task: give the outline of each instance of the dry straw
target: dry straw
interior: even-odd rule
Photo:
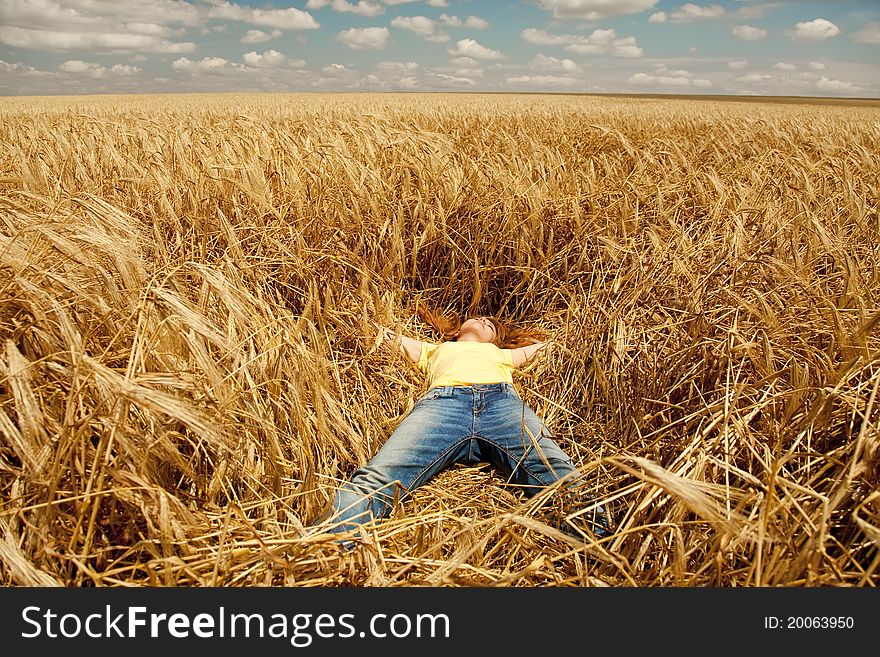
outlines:
[[[875,102],[851,106],[578,97],[577,96],[279,96],[2,99],[0,113],[0,578],[6,585],[757,586],[876,586],[880,580],[880,502],[878,476],[880,110]],[[576,540],[586,510],[560,508],[553,490],[528,500],[487,467],[455,467],[416,492],[390,519],[364,528],[353,553],[340,553],[326,535],[303,536],[303,525],[322,510],[337,484],[372,456],[423,389],[419,376],[377,343],[373,320],[431,340],[412,314],[417,301],[460,312],[490,313],[550,332],[560,347],[518,375],[516,383],[584,473],[592,495],[614,512],[615,535]]]

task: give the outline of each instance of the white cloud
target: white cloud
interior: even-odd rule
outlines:
[[[719,5],[700,6],[692,3],[686,3],[668,15],[668,21],[675,23],[689,23],[701,20],[709,20],[719,18],[725,15],[725,9]]]
[[[870,22],[866,24],[852,35],[852,40],[859,43],[872,44],[880,44],[880,22]]]
[[[257,68],[276,68],[283,65],[287,61],[287,57],[283,54],[273,49],[271,49],[261,54],[256,52],[249,52],[243,55],[243,60],[246,65]]]
[[[648,22],[651,23],[664,23],[668,21],[668,16],[666,12],[661,11],[653,14],[649,17]]]
[[[362,79],[357,85],[362,83],[389,89],[413,90],[422,87],[423,70],[418,63],[411,61],[406,62],[400,61],[383,61],[375,66],[375,73],[369,75]]]
[[[747,60],[735,60],[727,62],[729,68],[737,70],[745,68],[749,65]]]
[[[462,27],[474,29],[485,29],[489,27],[490,23],[484,19],[474,16],[469,16],[463,21],[457,15],[450,16],[442,13],[438,20],[440,24],[451,27]]]
[[[857,86],[852,83],[823,77],[815,83],[816,88],[822,91],[840,93],[853,93],[861,91],[861,87]]]
[[[133,51],[159,53],[182,53],[195,51],[195,43],[187,42],[179,43],[155,36],[118,32],[76,32],[39,30],[9,26],[0,26],[0,43],[14,47],[32,49],[41,49],[61,51],[76,50],[115,52]]]
[[[611,45],[610,52],[613,56],[623,58],[640,58],[643,54],[643,50],[637,45],[635,37],[628,37],[614,40]]]
[[[566,47],[565,50],[581,55],[600,54],[606,53],[608,49],[606,45],[595,44],[585,41],[573,44]]]
[[[172,68],[178,71],[187,72],[194,75],[198,74],[217,75],[222,75],[246,71],[248,69],[244,65],[232,63],[225,59],[217,57],[206,57],[199,61],[192,61],[185,57],[181,57],[172,63]]]
[[[825,70],[826,66],[824,63],[818,62],[809,62],[807,67],[813,70]]]
[[[489,21],[476,16],[471,15],[466,18],[464,25],[465,28],[478,29],[487,29],[490,25]]]
[[[610,54],[617,57],[626,58],[637,58],[642,56],[643,51],[637,44],[635,37],[618,38],[615,29],[596,29],[588,37],[568,35],[575,40],[564,48],[565,50],[579,54]]]
[[[317,29],[319,25],[309,13],[296,8],[278,9],[261,9],[218,0],[206,0],[196,3],[180,0],[140,0],[136,2],[120,2],[116,0],[4,0],[0,5],[0,25],[40,31],[100,35],[130,34],[169,38],[176,33],[168,26],[181,25],[212,30],[206,23],[211,20],[227,20],[284,30]]]
[[[353,71],[349,69],[344,65],[336,63],[333,63],[321,69],[321,72],[326,75],[334,76],[345,75],[352,73]]]
[[[296,8],[278,9],[255,9],[228,2],[222,2],[211,7],[208,12],[208,17],[242,22],[255,25],[279,29],[288,30],[317,29],[319,25],[309,13]]]
[[[140,71],[140,68],[126,65],[115,65],[110,69],[96,63],[87,62],[80,60],[69,60],[62,63],[59,68],[62,72],[94,78],[102,78],[110,72],[114,75],[125,76],[133,75]]]
[[[749,41],[756,41],[764,38],[769,34],[766,30],[748,25],[737,25],[732,30],[732,35],[740,40]]]
[[[475,67],[481,65],[475,59],[468,57],[455,57],[449,61],[457,66],[464,67]]]
[[[456,76],[473,78],[474,77],[483,77],[484,73],[484,69],[480,68],[467,67],[464,67],[453,70],[453,74]]]
[[[405,73],[411,73],[420,69],[419,63],[411,62],[385,61],[376,65],[377,70],[388,72]]]
[[[434,7],[439,7],[444,8],[449,6],[446,0],[427,0],[427,4]]]
[[[514,76],[505,78],[508,84],[519,85],[539,86],[544,87],[568,87],[579,84],[583,81],[576,78],[560,76],[546,75],[542,75],[534,76],[526,75],[524,76]]]
[[[602,45],[609,45],[613,43],[616,37],[616,31],[613,29],[598,29],[593,31],[587,39],[591,44]]]
[[[435,31],[436,27],[433,20],[424,16],[415,16],[413,17],[396,17],[391,22],[392,26],[411,31],[421,36],[431,36]]]
[[[525,28],[521,33],[521,38],[526,41],[538,45],[560,45],[574,43],[579,38],[572,35],[554,35],[544,30],[532,28]]]
[[[778,62],[772,66],[773,69],[785,71],[792,71],[797,70],[797,66],[789,63],[783,62]]]
[[[338,33],[335,40],[342,43],[348,47],[354,49],[382,49],[387,45],[390,38],[390,33],[388,29],[384,27],[369,27],[367,28],[351,28]]]
[[[319,27],[311,15],[298,9],[256,9],[224,1],[212,0],[200,3],[192,3],[181,0],[140,0],[136,2],[120,2],[113,0],[3,0],[0,4],[0,43],[13,47],[59,51],[77,50],[99,52],[189,53],[197,49],[193,42],[178,42],[174,39],[184,33],[180,26],[199,28],[204,32],[225,27],[207,25],[212,20],[237,21],[276,29],[313,29]]]
[[[642,56],[643,50],[638,45],[635,37],[618,38],[615,29],[596,29],[589,36],[565,34],[561,35],[555,35],[543,30],[532,28],[527,28],[521,31],[521,38],[526,41],[538,45],[565,45],[565,50],[578,54],[610,54],[617,57],[626,58],[637,58]]]
[[[415,16],[411,17],[396,17],[391,22],[391,26],[410,31],[430,41],[438,43],[444,43],[449,41],[450,37],[445,33],[437,29],[437,23],[428,17],[422,16]]]
[[[494,50],[480,44],[476,41],[471,39],[464,39],[457,42],[456,47],[447,49],[449,53],[455,56],[463,56],[478,59],[488,59],[492,60],[503,59],[504,55],[500,51]]]
[[[59,67],[60,71],[79,74],[86,73],[97,68],[104,68],[97,64],[89,63],[79,60],[71,60],[63,62]]]
[[[54,31],[69,30],[99,32],[106,31],[111,26],[121,30],[126,24],[143,25],[149,24],[166,25],[178,23],[190,26],[198,26],[207,15],[205,7],[198,7],[182,0],[144,0],[122,3],[112,0],[4,0],[0,5],[0,24],[42,30]]]
[[[795,25],[795,29],[791,35],[792,40],[798,41],[817,42],[826,40],[835,36],[840,32],[839,28],[833,23],[823,18],[819,18],[811,21],[800,22]]]
[[[649,75],[646,73],[636,73],[635,75],[631,75],[627,83],[638,86],[661,87],[711,87],[712,83],[708,80],[704,80],[699,78],[694,78],[683,75]]]
[[[0,59],[0,74],[13,76],[32,77],[51,77],[55,74],[44,71],[41,71],[30,66],[19,62],[11,64]]]
[[[567,73],[576,73],[582,71],[581,67],[571,59],[559,59],[551,56],[547,56],[542,54],[537,54],[528,65],[530,69],[546,71],[561,71]]]
[[[246,44],[253,44],[267,42],[282,35],[281,31],[276,29],[269,33],[258,30],[248,30],[245,35],[241,40],[241,43]]]
[[[460,76],[454,76],[437,72],[436,76],[442,85],[447,86],[459,87],[464,86],[472,86],[475,84],[474,80],[468,77]]]
[[[306,9],[321,9],[329,5],[335,11],[342,13],[352,13],[358,15],[371,17],[379,15],[384,13],[384,8],[380,3],[367,0],[361,0],[356,3],[352,3],[345,0],[307,0]]]
[[[140,67],[128,65],[116,64],[110,68],[110,72],[112,75],[125,76],[133,76],[142,71]]]
[[[439,16],[438,22],[446,26],[453,27],[460,27],[463,25],[463,21],[459,17],[455,15],[451,16],[444,13]]]
[[[136,34],[149,35],[154,36],[167,37],[175,35],[175,31],[166,26],[148,22],[128,22],[124,24],[127,29]]]
[[[656,75],[651,74],[639,73],[632,75],[627,81],[628,84],[635,86],[670,87],[695,87],[704,88],[713,86],[710,80],[695,78],[687,70],[669,70],[662,66],[657,68]]]
[[[553,16],[559,18],[578,18],[595,21],[610,17],[638,13],[652,8],[659,0],[536,0],[539,7],[548,11],[552,11]]]

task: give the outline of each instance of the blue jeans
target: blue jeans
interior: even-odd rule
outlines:
[[[328,531],[337,533],[356,528],[357,524],[388,516],[397,500],[402,500],[445,468],[454,464],[492,463],[504,473],[509,483],[518,485],[529,498],[563,478],[567,487],[579,483],[577,471],[571,460],[552,439],[549,430],[530,407],[522,401],[513,386],[507,383],[433,387],[416,404],[369,463],[355,471],[350,480],[337,490],[330,510],[333,522]],[[608,535],[604,511],[597,507],[592,516],[591,530],[598,536]],[[580,503],[586,507],[590,499],[580,495]]]

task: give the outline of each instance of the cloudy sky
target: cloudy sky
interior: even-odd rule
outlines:
[[[880,98],[880,0],[766,2],[743,0],[686,3],[663,0],[247,0],[232,2],[223,0],[0,0],[0,95],[168,92],[420,91],[498,91],[784,95]]]

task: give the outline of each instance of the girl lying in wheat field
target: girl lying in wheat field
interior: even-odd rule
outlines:
[[[599,538],[610,534],[606,511],[579,490],[578,468],[552,438],[548,428],[517,392],[513,384],[512,370],[526,364],[553,344],[540,338],[537,330],[511,328],[495,317],[479,316],[460,321],[421,307],[418,315],[442,335],[444,340],[438,344],[412,339],[377,325],[383,342],[390,342],[427,377],[427,390],[369,463],[355,471],[349,481],[339,487],[329,509],[311,524],[332,533],[348,532],[363,523],[388,516],[396,504],[452,464],[491,463],[504,473],[507,483],[514,484],[530,498],[553,485],[579,508],[588,509],[586,530]],[[575,526],[560,522],[559,528],[572,535]]]

